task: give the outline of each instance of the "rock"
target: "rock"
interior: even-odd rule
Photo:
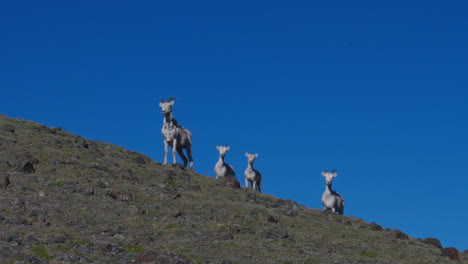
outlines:
[[[82,193],[86,195],[93,195],[95,192],[93,187],[89,186],[84,186],[86,187],[82,187],[78,189],[78,192]]]
[[[265,214],[264,217],[268,222],[273,223],[278,223],[278,219],[277,221],[271,214]]]
[[[133,156],[132,160],[136,163],[142,165],[150,163],[153,161],[151,159],[147,157],[142,154],[136,152],[130,151],[129,151]]]
[[[221,179],[223,182],[224,186],[228,186],[226,187],[237,189],[235,188],[240,188],[240,184],[236,177],[225,177]]]
[[[107,172],[111,171],[110,170],[107,166],[99,163],[96,163],[92,165],[91,168],[102,171]]]
[[[4,176],[4,178],[2,182],[0,184],[0,188],[4,188],[6,189],[10,184],[10,180],[8,175],[6,176]]]
[[[407,240],[409,239],[408,235],[404,234],[404,233],[397,229],[393,229],[395,230],[390,230],[387,232],[387,236],[388,235],[391,237],[402,240]]]
[[[116,254],[121,253],[125,251],[122,247],[115,245],[113,245],[109,244],[105,246],[100,249],[105,252],[107,252],[116,253],[118,253]]]
[[[24,155],[17,157],[16,165],[16,169],[21,172],[26,173],[33,173],[36,171],[34,167],[34,165],[39,163],[39,160],[34,157],[28,153],[24,154]]]
[[[13,125],[7,124],[3,124],[1,125],[0,126],[0,131],[3,131],[11,133],[15,133],[15,127]]]
[[[182,164],[176,163],[171,165],[172,168],[176,168],[181,170],[185,170],[186,169]]]
[[[56,133],[60,131],[63,129],[59,128],[54,128],[43,125],[42,125],[38,127],[33,128],[36,130],[36,131],[49,133],[52,134],[58,134]]]
[[[10,217],[12,218],[7,218],[6,220],[9,224],[18,225],[24,225],[28,223],[27,220],[24,219],[19,217]]]
[[[67,239],[68,238],[64,235],[60,234],[52,234],[47,236],[47,241],[51,243],[56,243],[63,244]]]
[[[191,185],[190,188],[192,191],[199,193],[203,192],[201,187],[199,186],[201,185]]]
[[[177,211],[176,212],[171,215],[176,218],[182,216],[183,212],[182,214],[182,211],[179,210]]]
[[[447,257],[452,260],[459,261],[460,261],[460,258],[458,250],[456,248],[450,247],[452,248],[443,248],[441,251],[441,256]]]
[[[181,197],[182,195],[180,193],[176,193],[172,195],[172,199],[175,200]]]
[[[434,238],[424,238],[426,239],[421,239],[422,242],[428,244],[432,245],[438,248],[442,248],[442,244],[441,243],[438,239]]]
[[[178,255],[174,253],[163,254],[159,253],[151,252],[143,252],[138,255],[138,260],[143,263],[160,264],[190,264],[192,263],[189,259],[184,256]]]
[[[368,228],[373,231],[381,231],[384,229],[381,226],[374,222],[373,222],[369,224]]]
[[[130,169],[121,169],[121,170],[117,172],[117,176],[128,181],[133,184],[136,184],[140,182],[141,181],[137,178],[133,176],[133,171]]]
[[[74,140],[73,145],[73,147],[81,149],[83,148],[86,149],[90,148],[91,145],[90,145],[86,139],[79,137],[78,138]]]
[[[288,206],[288,207],[284,213],[285,215],[290,216],[297,216],[299,213],[299,208],[296,203],[291,201]]]
[[[97,180],[96,185],[98,188],[102,188],[102,189],[107,187],[107,184],[102,181],[98,181]]]
[[[115,190],[112,191],[108,192],[108,195],[114,199],[118,201],[124,201],[122,202],[132,201],[133,199],[133,195],[127,192],[123,192]]]
[[[284,239],[289,237],[288,233],[285,230],[284,232],[280,231],[274,231],[270,230],[265,233],[265,238],[269,239],[276,240]]]

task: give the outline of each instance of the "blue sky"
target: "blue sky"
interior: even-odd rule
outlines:
[[[147,155],[159,162],[163,160],[162,116],[157,103],[162,98],[177,97],[173,116],[193,133],[195,170],[199,173],[214,176],[213,168],[218,158],[216,144],[228,144],[232,147],[225,160],[234,166],[242,183],[247,161],[244,152],[260,154],[254,166],[263,173],[263,192],[282,198],[294,200],[310,208],[321,209],[320,199],[325,186],[321,173],[323,169],[337,169],[339,174],[333,186],[346,200],[345,214],[376,222],[385,227],[397,228],[415,237],[437,237],[447,247],[467,249],[468,193],[465,189],[468,185],[468,103],[468,5],[463,1],[451,1],[442,4],[438,1],[394,1],[387,3],[372,1],[178,1],[7,1],[0,2],[0,84],[1,94],[0,113],[61,128],[91,139],[112,143]]]

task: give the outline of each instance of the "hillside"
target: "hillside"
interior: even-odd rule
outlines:
[[[27,121],[0,116],[0,263],[383,263],[456,263],[453,259],[460,258],[462,263],[468,263],[468,252],[458,254],[455,249],[442,249],[437,239],[418,239],[410,237],[397,230],[390,230],[357,218],[333,215],[305,207],[291,201],[234,187],[229,182],[198,174],[177,166],[159,164],[145,156],[110,144],[88,140],[62,130]]]

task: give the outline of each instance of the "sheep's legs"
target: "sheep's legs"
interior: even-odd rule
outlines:
[[[177,150],[178,153],[181,158],[182,158],[184,166],[185,168],[187,165],[187,159],[184,154],[183,151],[183,149],[181,149]]]
[[[190,168],[193,168],[193,164],[192,151],[191,146],[189,143],[186,148],[187,155],[190,162]]]
[[[177,160],[176,162],[176,151],[177,141],[175,138],[173,141],[173,147],[172,151],[173,157],[173,164],[176,164]]]
[[[164,140],[165,151],[164,154],[165,152],[164,156],[164,160],[163,164],[167,164],[168,162],[167,163],[168,151],[168,144],[166,140]]]

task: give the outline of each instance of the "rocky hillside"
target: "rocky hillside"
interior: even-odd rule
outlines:
[[[195,173],[178,166],[164,166],[140,154],[109,144],[91,141],[64,131],[27,121],[0,116],[0,263],[412,263],[445,263],[468,262],[468,252],[460,253],[453,249],[443,249],[438,240],[433,238],[421,239],[412,238],[397,230],[392,230],[352,217],[333,215],[301,206],[294,202],[239,188],[234,184]]]

